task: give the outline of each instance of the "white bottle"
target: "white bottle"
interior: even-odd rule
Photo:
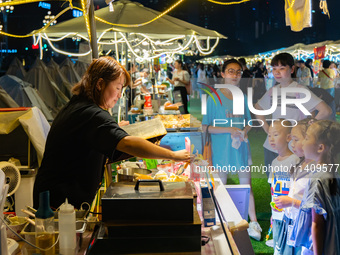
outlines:
[[[59,221],[59,244],[60,254],[65,255],[74,255],[76,251],[76,217],[74,207],[73,205],[69,204],[67,199],[66,197],[65,203],[64,203],[60,206],[59,217],[58,215]]]

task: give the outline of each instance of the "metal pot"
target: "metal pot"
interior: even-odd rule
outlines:
[[[137,168],[125,168],[117,171],[118,175],[117,173],[118,178],[118,182],[133,182],[134,177],[134,173],[142,174],[147,175],[152,173],[152,171],[147,169]]]

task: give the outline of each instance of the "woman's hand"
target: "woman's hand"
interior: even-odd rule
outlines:
[[[190,153],[186,150],[182,150],[178,151],[173,151],[173,160],[176,161],[186,161],[190,160]]]
[[[286,196],[280,196],[275,198],[274,197],[274,201],[276,205],[279,209],[282,209],[287,207],[291,207],[293,203],[293,198]]]
[[[229,127],[230,133],[232,138],[234,138],[239,137],[241,142],[242,141],[244,140],[241,132],[242,130],[238,128],[234,127]]]
[[[122,121],[118,123],[119,127],[125,126],[130,124],[129,121]]]
[[[168,81],[172,84],[174,84],[174,81],[167,77],[166,80]]]
[[[175,76],[174,81],[180,81],[180,80],[177,76],[176,78]]]

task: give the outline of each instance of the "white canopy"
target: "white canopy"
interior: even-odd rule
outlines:
[[[213,37],[226,38],[225,36],[215,31],[200,27],[167,15],[165,15],[160,18],[146,25],[135,27],[129,27],[115,26],[96,20],[96,26],[97,36],[99,37],[101,33],[110,29],[112,33],[108,33],[104,38],[114,39],[113,32],[134,33],[142,33],[147,34],[152,38],[169,38],[175,35],[196,35],[202,38]],[[114,24],[142,24],[155,18],[162,13],[146,7],[139,3],[126,0],[121,0],[113,3],[114,12],[110,12],[108,7],[95,11],[95,16]],[[87,30],[85,24],[84,17],[78,17],[49,27],[44,31],[52,37],[58,37],[63,36],[67,33],[71,33],[76,32],[87,37]]]

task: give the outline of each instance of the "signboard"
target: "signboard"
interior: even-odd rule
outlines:
[[[51,4],[50,3],[40,2],[39,1],[38,7],[39,7],[50,10],[51,8]]]
[[[318,47],[314,48],[314,59],[323,59],[325,56],[326,46],[321,46],[323,47]]]
[[[165,64],[166,62],[166,55],[164,54],[160,56],[159,61],[160,64]]]
[[[72,11],[73,17],[78,17],[83,16],[83,12],[78,10],[74,10]]]

